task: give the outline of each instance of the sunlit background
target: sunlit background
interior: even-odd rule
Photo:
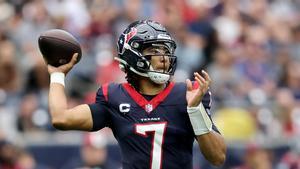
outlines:
[[[0,0],[0,169],[71,169],[98,163],[105,164],[106,169],[118,169],[121,161],[118,147],[109,129],[105,129],[99,133],[89,134],[75,131],[63,132],[55,130],[51,125],[47,106],[49,79],[46,66],[38,50],[37,39],[41,32],[53,28],[65,29],[74,35],[81,44],[83,51],[83,58],[68,75],[66,88],[70,107],[82,103],[92,103],[96,92],[101,84],[109,82],[125,82],[125,76],[119,69],[118,65],[113,59],[116,54],[116,42],[118,37],[128,24],[138,19],[152,19],[160,22],[167,27],[177,43],[176,55],[178,56],[178,67],[173,81],[183,81],[187,78],[192,78],[193,71],[207,70],[213,80],[211,88],[213,98],[212,113],[214,121],[224,136],[228,145],[227,161],[222,168],[253,169],[300,169],[300,0],[295,0]],[[213,169],[204,159],[195,145],[194,169]]]

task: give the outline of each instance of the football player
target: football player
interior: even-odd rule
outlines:
[[[118,41],[118,55],[116,59],[119,63],[120,67],[126,74],[127,83],[119,84],[114,83],[101,85],[97,93],[95,104],[84,104],[68,109],[66,96],[64,90],[64,77],[69,72],[76,62],[77,54],[74,55],[70,63],[57,67],[48,66],[51,82],[49,96],[49,108],[54,127],[61,130],[73,130],[96,131],[106,127],[110,127],[121,149],[123,169],[192,169],[193,143],[196,138],[203,156],[214,165],[219,166],[225,162],[226,146],[222,137],[210,117],[211,96],[208,90],[211,79],[205,71],[194,73],[195,82],[188,80],[184,83],[173,83],[171,79],[176,68],[176,56],[174,55],[176,44],[165,28],[159,23],[149,20],[142,20],[130,24],[120,37]]]

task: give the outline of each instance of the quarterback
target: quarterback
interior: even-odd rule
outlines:
[[[211,82],[209,75],[204,71],[200,73],[194,72],[194,82],[187,79],[185,83],[176,83],[171,80],[176,68],[177,58],[174,54],[176,47],[176,43],[164,27],[159,23],[149,20],[141,20],[130,24],[120,36],[118,40],[118,55],[115,59],[119,62],[120,69],[126,73],[127,83],[117,84],[118,83],[103,84],[97,92],[95,103],[91,104],[84,104],[68,109],[66,96],[64,90],[64,77],[72,68],[76,62],[77,54],[74,54],[72,60],[68,63],[58,67],[48,66],[51,81],[49,95],[49,109],[54,127],[61,130],[73,130],[96,131],[106,127],[111,128],[121,150],[123,169],[192,169],[193,143],[196,140],[203,155],[211,164],[218,166],[224,164],[226,153],[226,146],[222,137],[210,117],[211,95],[208,89]]]

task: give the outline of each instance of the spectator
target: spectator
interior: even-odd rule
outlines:
[[[255,147],[249,146],[246,152],[245,159],[244,158],[245,162],[246,163],[241,166],[234,168],[237,169],[271,169],[273,168],[272,159],[272,153],[270,153],[270,151],[266,149],[258,147]]]
[[[108,157],[107,146],[107,139],[105,134],[104,134],[102,130],[101,132],[96,132],[85,134],[83,140],[82,144],[80,148],[80,157],[76,157],[72,159],[63,166],[62,169],[71,169],[69,168],[76,169],[74,168],[79,169],[79,168],[84,169],[115,169],[119,168],[118,163],[110,161]]]

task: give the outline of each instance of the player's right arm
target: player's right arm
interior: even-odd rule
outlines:
[[[49,96],[49,109],[52,121],[53,126],[57,129],[64,130],[80,130],[91,131],[93,126],[93,122],[90,107],[86,104],[82,104],[70,109],[68,109],[66,96],[64,90],[64,86],[60,84],[56,83],[51,83],[50,85]]]
[[[92,130],[93,126],[93,120],[90,108],[87,104],[83,104],[70,109],[68,109],[67,102],[67,98],[64,89],[64,85],[58,82],[51,81],[50,85],[49,94],[49,109],[52,121],[53,126],[58,129],[63,130],[83,130],[88,131]],[[51,76],[54,73],[62,73],[65,75],[70,71],[75,64],[77,59],[78,54],[74,54],[72,60],[68,63],[64,65],[58,67],[54,67],[48,64],[48,71]],[[56,81],[58,80],[53,80]]]

